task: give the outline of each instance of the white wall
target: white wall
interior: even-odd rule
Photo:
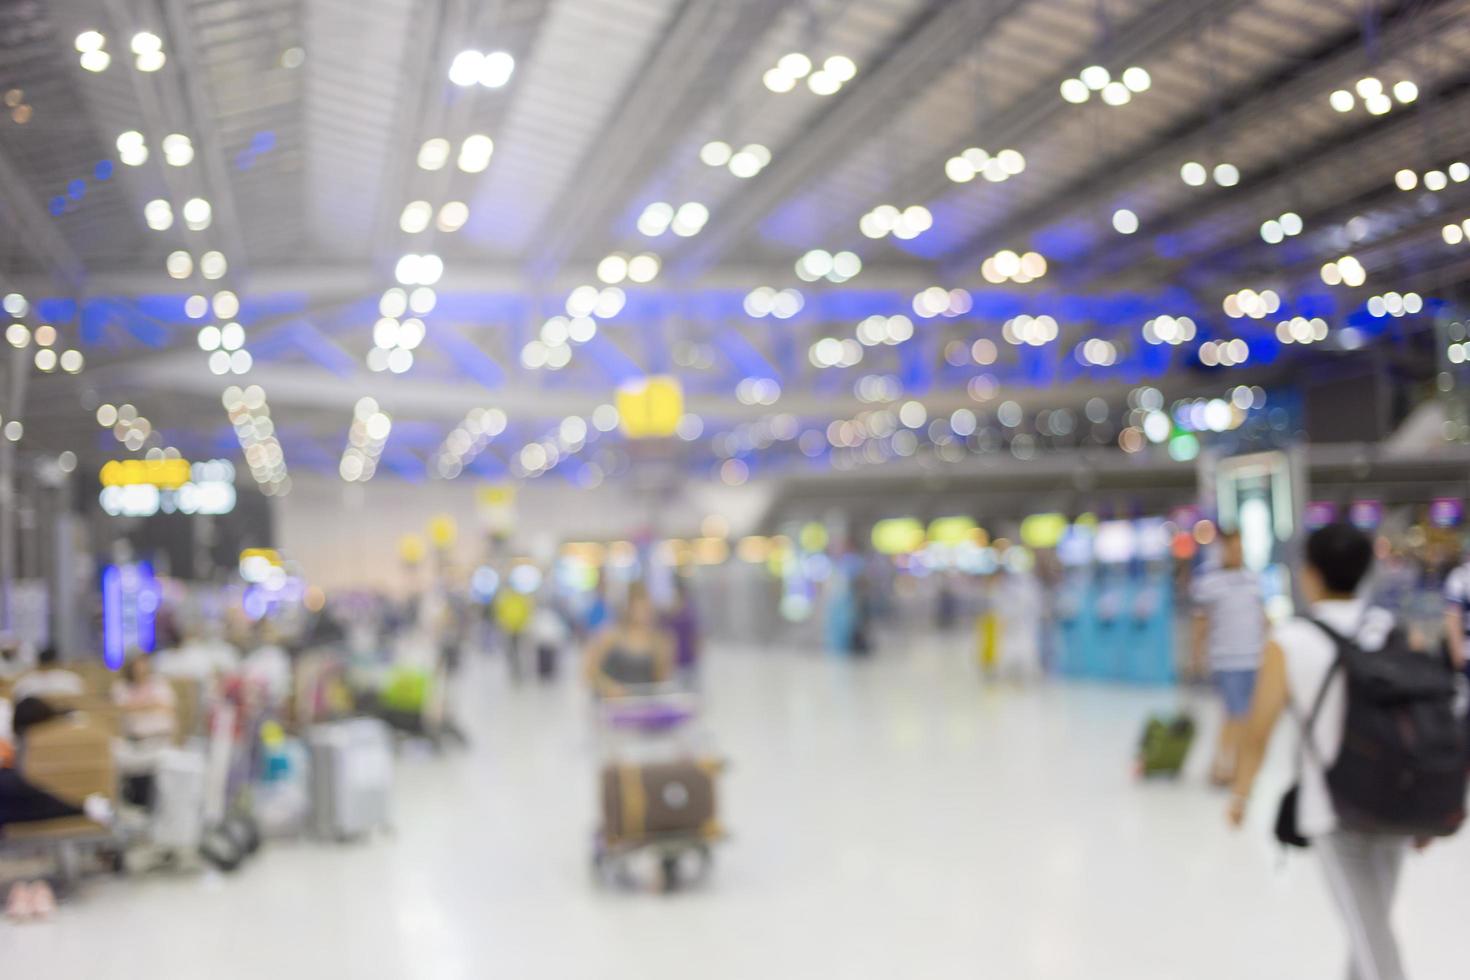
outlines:
[[[308,580],[329,590],[366,587],[401,593],[414,587],[399,558],[399,540],[406,534],[425,535],[434,516],[448,514],[460,530],[451,558],[459,568],[472,567],[484,558],[484,536],[475,500],[477,484],[466,479],[412,484],[380,476],[367,484],[347,484],[338,478],[293,474],[293,489],[286,498],[272,501],[277,544],[287,558],[298,562]],[[658,494],[621,483],[587,491],[552,478],[517,483],[513,548],[520,554],[549,555],[560,542],[571,540],[609,540],[647,533],[657,536],[695,536],[707,515],[723,515],[734,534],[746,533],[763,516],[776,488],[771,484],[752,484],[736,488],[695,481]]]

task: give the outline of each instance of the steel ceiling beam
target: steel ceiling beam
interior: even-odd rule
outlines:
[[[1440,91],[1416,111],[1371,118],[1369,126],[1337,135],[1302,152],[1295,152],[1259,177],[1217,196],[1204,207],[1189,207],[1170,215],[1160,227],[1152,226],[1136,237],[1150,239],[1206,225],[1228,212],[1273,213],[1282,196],[1282,188],[1298,184],[1324,185],[1341,159],[1356,159],[1359,152],[1379,143],[1415,136],[1426,127],[1441,135],[1455,133],[1455,146],[1470,149],[1470,131],[1464,123],[1470,116],[1470,75],[1449,91]],[[1111,244],[1106,257],[1087,262],[1088,276],[1067,285],[1084,291],[1105,281],[1114,289],[1122,282],[1171,282],[1192,269],[1210,269],[1224,256],[1261,244],[1257,226],[1253,223],[1205,250],[1178,260],[1159,260],[1150,253],[1147,241],[1119,241]],[[1308,233],[1388,202],[1409,200],[1386,176],[1367,193],[1357,193],[1303,214]],[[1262,267],[1261,275],[1280,275],[1282,271]],[[1268,258],[1272,250],[1263,246],[1258,252]]]
[[[1126,147],[1100,160],[1089,171],[1043,201],[998,228],[981,231],[944,259],[950,270],[969,268],[999,248],[1028,241],[1037,230],[1151,177],[1173,171],[1186,147],[1198,140],[1224,141],[1239,129],[1288,111],[1322,90],[1336,86],[1345,78],[1368,69],[1372,64],[1432,40],[1437,26],[1422,19],[1453,7],[1457,0],[1405,0],[1383,19],[1371,51],[1362,43],[1358,30],[1333,39],[1311,58],[1307,70],[1293,74],[1293,67],[1267,78],[1254,78],[1241,89],[1224,97],[1219,112],[1206,108],[1183,123],[1161,134],[1147,148]],[[1449,10],[1447,20],[1463,16]],[[1052,87],[1052,100],[1061,102]]]
[[[231,267],[231,279],[238,282],[248,259],[229,173],[213,115],[205,95],[206,86],[196,41],[190,21],[187,0],[162,0],[166,24],[166,52],[178,69],[171,77],[177,80],[177,91],[170,94],[179,100],[182,120],[192,131],[196,157],[200,167],[200,178],[212,208],[211,233],[226,255]],[[131,72],[140,79],[141,73]]]
[[[686,277],[721,261],[768,214],[813,179],[829,170],[832,162],[872,139],[892,118],[894,105],[933,84],[957,61],[974,50],[980,39],[1025,4],[1026,0],[940,0],[927,4],[893,43],[832,99],[829,108],[814,120],[795,144],[781,148],[771,163],[749,187],[720,206],[707,227],[677,262],[677,270]]]
[[[70,292],[80,293],[84,286],[86,271],[84,265],[19,172],[4,153],[0,151],[0,212],[5,218],[5,226],[11,230],[11,237],[24,244],[26,249],[49,274],[52,280]]]
[[[601,234],[617,212],[684,139],[690,124],[707,106],[712,95],[725,89],[732,69],[744,59],[775,19],[781,0],[684,0],[615,109],[591,143],[532,240],[538,242],[528,263],[537,278],[555,274],[591,234]]]
[[[1061,114],[1078,108],[1060,99],[1059,90],[1063,82],[1078,75],[1087,65],[1104,62],[1121,65],[1133,64],[1198,34],[1212,23],[1218,23],[1255,0],[1158,0],[1113,32],[1101,46],[1094,46],[1036,85],[1011,106],[980,122],[985,145],[997,147],[1023,145],[1026,136],[1054,122]],[[915,169],[901,185],[917,188],[907,199],[926,202],[956,188],[944,175],[944,162],[966,144],[956,144],[955,148]]]

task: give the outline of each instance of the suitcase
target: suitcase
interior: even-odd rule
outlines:
[[[204,836],[205,810],[206,761],[203,752],[180,749],[168,749],[160,753],[154,777],[154,803],[151,834],[154,843],[159,846],[190,852],[198,849]]]
[[[611,764],[604,767],[601,778],[604,836],[609,842],[620,843],[673,835],[712,839],[720,834],[716,813],[715,778],[722,764],[712,759],[687,759],[675,761],[638,765]]]
[[[318,837],[342,840],[359,837],[388,825],[393,767],[391,733],[386,723],[377,719],[357,718],[313,726],[307,734],[310,763],[312,829]]]
[[[1139,768],[1142,776],[1178,776],[1181,772],[1195,737],[1196,727],[1194,719],[1189,714],[1179,714],[1171,717],[1153,716],[1147,720],[1139,751]]]

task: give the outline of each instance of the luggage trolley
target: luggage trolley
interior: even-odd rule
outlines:
[[[593,840],[593,871],[600,884],[671,892],[698,884],[706,878],[712,866],[712,845],[725,837],[717,817],[715,782],[725,762],[712,752],[707,732],[702,728],[698,696],[681,689],[663,685],[635,688],[630,695],[597,701],[595,717],[601,764],[599,786],[602,820]]]

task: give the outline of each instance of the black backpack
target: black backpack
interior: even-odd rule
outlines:
[[[1449,836],[1457,831],[1466,818],[1467,768],[1466,732],[1453,713],[1454,673],[1443,660],[1411,650],[1405,630],[1396,625],[1380,650],[1368,651],[1319,621],[1312,621],[1335,642],[1337,654],[1303,728],[1308,747],[1314,723],[1333,679],[1342,671],[1347,680],[1347,709],[1340,755],[1326,770],[1326,780],[1340,825],[1350,830],[1420,837]]]

